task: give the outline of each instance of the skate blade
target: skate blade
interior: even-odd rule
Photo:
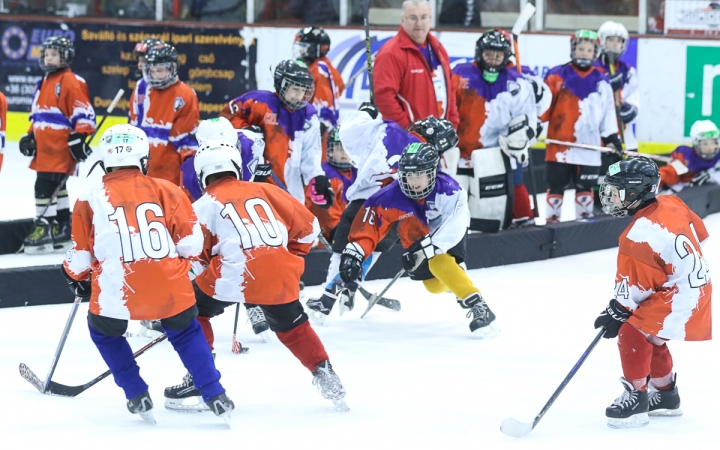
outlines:
[[[340,302],[339,307],[339,313],[341,317],[344,313],[352,311],[354,309],[354,305],[351,307],[347,306],[344,302]]]
[[[648,412],[648,416],[653,417],[673,417],[682,416],[683,412],[679,407],[675,409],[660,409]]]
[[[165,409],[173,411],[186,413],[201,412],[210,411],[210,408],[205,404],[200,396],[190,397],[183,399],[173,399],[165,398]],[[194,399],[195,403],[191,403],[185,404],[184,401]]]
[[[157,423],[152,412],[152,410],[150,410],[151,411],[137,413],[139,414],[139,415],[146,424],[153,425],[157,425]]]
[[[339,412],[348,412],[350,409],[344,399],[334,399],[336,400],[332,400],[336,410]]]
[[[533,428],[532,423],[525,423],[509,417],[509,418],[504,419],[500,427],[501,432],[509,436],[514,437],[522,437],[528,434]]]
[[[610,428],[620,429],[627,428],[633,428],[645,426],[649,424],[649,420],[648,413],[640,413],[627,418],[608,418],[608,423],[607,423]]]
[[[484,327],[476,329],[473,333],[475,337],[482,340],[492,338],[497,336],[501,331],[498,325],[493,321],[488,325]]]
[[[59,244],[54,244],[53,247],[53,252],[56,253],[66,253],[69,248],[72,247],[72,242],[70,241],[65,243]]]
[[[25,246],[24,253],[30,255],[51,254],[54,250],[52,244],[40,246]]]
[[[257,335],[260,336],[263,341],[263,342],[267,343],[271,341],[272,339],[271,334],[269,330],[266,330],[262,332]]]
[[[313,321],[313,324],[318,325],[323,325],[327,316],[323,313],[312,310],[310,310],[308,314],[309,318]]]
[[[228,411],[220,415],[219,417],[222,418],[225,423],[228,427],[228,428],[232,428],[231,421],[231,416],[232,410],[230,411]]]

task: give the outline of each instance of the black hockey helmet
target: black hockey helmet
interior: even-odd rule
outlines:
[[[339,155],[347,155],[344,151],[342,143],[339,136],[340,125],[337,125],[328,131],[326,138],[326,153],[329,164],[340,170],[349,170],[353,168],[353,164],[349,157],[343,158]],[[346,160],[341,161],[340,158],[341,158]]]
[[[408,127],[408,131],[414,132],[421,136],[426,141],[434,146],[439,155],[452,148],[459,142],[459,138],[451,122],[444,119],[439,119],[433,116],[428,116],[427,118],[413,122]]]
[[[656,198],[660,182],[660,173],[657,165],[651,159],[641,156],[633,156],[613,164],[608,168],[603,182],[600,187],[600,199],[605,212],[616,217],[621,217],[638,210],[650,201]]]
[[[133,56],[138,57],[142,56],[145,57],[149,49],[158,45],[159,44],[164,44],[163,40],[153,37],[147,38],[142,41],[138,42],[135,46],[133,50]]]
[[[178,53],[174,46],[167,43],[162,42],[148,49],[145,55],[145,65],[143,69],[143,75],[149,86],[158,89],[164,89],[178,81]],[[168,68],[170,72],[169,76],[162,80],[157,80],[153,79],[150,73],[150,68],[158,66],[164,66]]]
[[[75,55],[75,51],[73,43],[67,37],[53,36],[46,39],[42,44],[39,61],[39,66],[44,72],[49,73],[65,68],[70,67]],[[55,49],[59,52],[60,62],[59,66],[49,66],[45,64],[45,51],[48,49]]]
[[[436,183],[438,167],[440,161],[440,157],[433,145],[426,143],[413,143],[404,148],[398,163],[398,181],[403,193],[409,198],[418,200],[427,197],[433,190]],[[427,176],[425,186],[420,186],[417,184],[424,184],[423,174]],[[418,183],[413,181],[417,179],[421,180]]]
[[[292,110],[297,110],[302,108],[307,105],[314,95],[314,81],[307,66],[304,62],[297,60],[283,60],[276,67],[274,73],[274,86],[282,103]],[[285,98],[288,89],[294,85],[306,91],[301,99],[295,100]]]
[[[482,70],[491,73],[498,73],[505,69],[512,54],[512,44],[504,32],[496,29],[492,29],[482,34],[476,43],[475,61],[477,66]],[[502,52],[504,56],[502,62],[497,65],[489,65],[483,58],[483,51],[490,50]]]
[[[319,27],[312,26],[301,29],[296,35],[293,47],[294,57],[303,61],[307,64],[310,64],[319,58],[326,55],[330,49],[331,42],[330,38],[323,28]]]

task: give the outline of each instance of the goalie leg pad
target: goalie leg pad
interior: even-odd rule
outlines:
[[[512,215],[512,206],[514,191],[512,187],[514,183],[509,158],[497,147],[480,149],[473,151],[471,158],[473,166],[473,179],[470,185],[468,203],[471,215],[471,224],[473,218],[477,221],[491,221],[499,223],[499,229],[504,228],[508,225]],[[477,226],[471,225],[472,230]]]

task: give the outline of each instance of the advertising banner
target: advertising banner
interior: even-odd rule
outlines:
[[[665,8],[664,33],[671,35],[716,36],[720,36],[720,1],[696,0],[665,0]]]
[[[0,88],[7,98],[10,111],[29,112],[36,83],[44,76],[38,65],[42,41],[51,36],[65,36],[74,43],[75,55],[71,69],[88,83],[91,102],[98,115],[102,114],[120,88],[125,89],[125,96],[117,105],[115,115],[127,115],[129,97],[136,82],[135,71],[137,63],[133,54],[134,44],[153,35],[174,45],[179,53],[179,78],[197,91],[201,118],[215,117],[229,100],[255,87],[254,75],[255,44],[245,40],[238,29],[177,27],[159,24],[138,26],[114,24],[41,22],[37,21],[0,21]]]

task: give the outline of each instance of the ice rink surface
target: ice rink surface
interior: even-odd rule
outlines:
[[[510,416],[530,423],[594,337],[593,321],[612,295],[617,248],[540,262],[469,271],[496,315],[502,331],[498,337],[480,342],[470,334],[465,313],[450,294],[430,295],[420,283],[401,278],[386,295],[403,301],[401,313],[375,307],[362,321],[359,317],[367,303],[360,298],[354,311],[340,317],[336,310],[317,330],[348,393],[349,413],[336,412],[311,384],[312,376],[277,340],[262,344],[242,315],[238,338],[251,352],[239,356],[230,353],[234,308],[214,319],[218,368],[225,386],[236,405],[231,429],[210,413],[176,413],[163,409],[163,388],[180,382],[186,371],[167,341],[146,352],[138,361],[155,403],[156,427],[127,412],[123,392],[108,378],[75,398],[43,396],[18,375],[18,364],[23,361],[44,380],[71,305],[0,309],[0,399],[0,447],[98,449],[158,448],[417,449],[593,449],[718,448],[720,416],[717,374],[720,352],[718,342],[670,342],[684,414],[678,418],[652,418],[648,427],[624,430],[608,429],[603,410],[623,391],[617,377],[622,376],[616,342],[603,339],[535,430],[522,439],[508,437],[498,431],[503,418]],[[86,383],[107,369],[89,337],[85,319],[87,304],[81,305],[53,379],[68,386]],[[27,161],[10,148],[0,178],[0,210],[4,219],[32,217],[32,171],[23,171]],[[712,239],[704,251],[711,267],[720,259],[720,214],[705,219]],[[369,292],[382,290],[387,279],[364,283]],[[129,340],[136,350],[150,339],[135,336]],[[9,255],[2,259],[23,262],[31,257]],[[321,287],[309,287],[307,297],[321,293]],[[76,178],[69,185],[74,199],[73,183],[86,183]],[[132,322],[129,331],[137,331],[138,323]]]

